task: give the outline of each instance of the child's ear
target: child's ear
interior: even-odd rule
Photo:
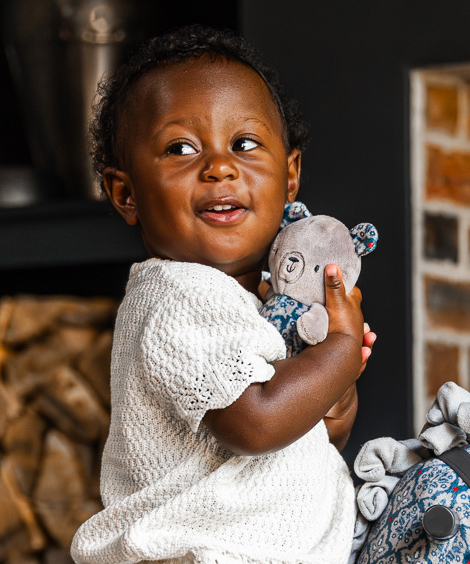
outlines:
[[[290,203],[294,202],[298,192],[300,184],[301,158],[301,152],[297,149],[293,149],[288,156],[288,178],[287,189],[286,202]]]
[[[132,183],[127,173],[112,167],[106,167],[103,172],[103,184],[111,202],[117,211],[129,225],[136,225],[138,221],[137,211]]]

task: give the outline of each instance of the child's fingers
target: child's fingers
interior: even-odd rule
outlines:
[[[372,353],[372,348],[375,341],[376,341],[377,335],[369,330],[364,334],[363,341],[363,345],[361,350],[362,356],[362,364],[361,369],[359,375],[361,375],[366,366],[366,364]]]
[[[370,356],[372,351],[369,347],[362,347],[361,351],[362,355],[362,360],[360,369],[356,379],[357,379],[361,376],[367,365],[367,362]]]
[[[342,279],[341,272],[339,268],[336,264],[328,264],[325,268],[326,283],[328,287],[337,288],[341,285]]]
[[[341,270],[339,268],[336,264],[328,264],[325,269],[325,289],[327,297],[327,301],[332,302],[330,301],[338,299],[342,300],[345,298],[346,294],[345,288],[343,282]],[[360,289],[355,285],[347,297],[358,300],[360,304],[362,300],[362,294]]]
[[[359,305],[362,301],[362,293],[360,289],[356,286],[355,285],[349,294],[348,297],[352,299],[356,299],[359,303]]]
[[[334,264],[328,264],[325,269],[325,286],[326,298],[327,302],[331,304],[333,302],[337,301],[338,299],[342,301],[346,295],[341,272],[338,266]]]
[[[371,349],[377,338],[376,334],[370,331],[366,333],[365,333],[363,337],[363,346]]]
[[[371,348],[367,347],[368,346],[363,346],[362,349],[362,364],[366,363],[370,356],[372,352]]]
[[[346,291],[344,286],[341,272],[339,268],[336,264],[328,264],[325,269],[325,292],[326,302],[325,306],[327,310],[329,318],[329,333],[341,333],[353,336],[362,342],[363,334],[363,319],[360,305],[362,298],[361,291],[355,286],[347,296]]]

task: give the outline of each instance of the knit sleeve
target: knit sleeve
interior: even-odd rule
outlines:
[[[198,265],[195,273],[207,275],[199,281],[199,276],[194,275],[189,283],[176,276],[167,286],[166,298],[160,300],[154,312],[148,316],[142,340],[144,382],[159,403],[187,422],[192,430],[196,432],[207,410],[224,408],[233,403],[251,383],[268,381],[275,373],[271,362],[285,357],[285,345],[278,332],[260,316],[252,296],[235,281],[221,272]]]

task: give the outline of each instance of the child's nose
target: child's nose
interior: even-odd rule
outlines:
[[[211,182],[218,181],[222,181],[226,179],[233,180],[237,179],[239,176],[239,172],[237,167],[230,156],[219,153],[218,154],[214,154],[208,157],[201,172],[202,180]]]

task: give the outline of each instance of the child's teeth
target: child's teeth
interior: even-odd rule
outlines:
[[[211,209],[215,211],[223,211],[230,210],[232,207],[232,205],[216,205],[211,208],[208,209],[212,210]]]

